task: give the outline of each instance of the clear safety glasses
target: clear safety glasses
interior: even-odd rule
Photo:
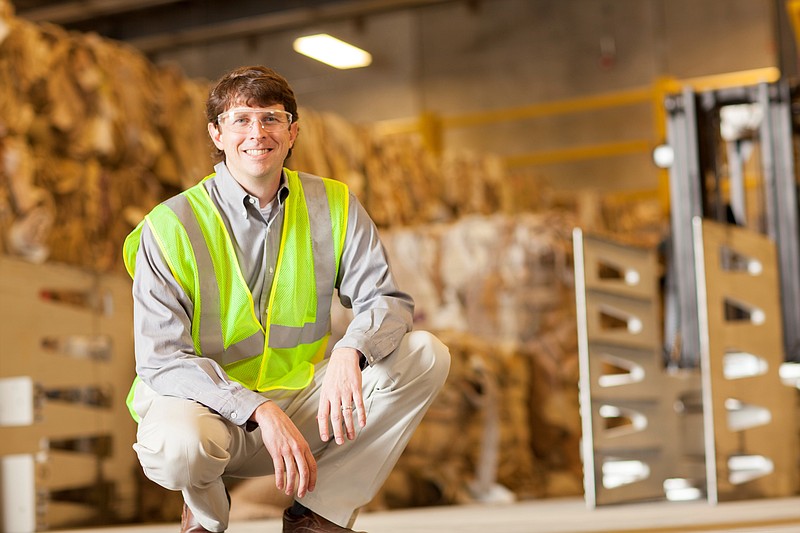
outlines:
[[[236,133],[249,133],[254,124],[259,124],[264,131],[271,132],[275,132],[282,131],[288,128],[292,121],[292,114],[286,111],[276,110],[263,111],[241,110],[229,110],[217,116],[217,123],[222,125],[227,129]]]

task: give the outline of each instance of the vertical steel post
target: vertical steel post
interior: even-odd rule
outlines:
[[[759,132],[762,144],[762,169],[764,178],[767,234],[777,244],[783,317],[784,344],[787,360],[800,362],[800,239],[798,235],[798,205],[794,161],[791,116],[791,98],[788,83],[781,82],[776,84],[760,84],[758,88],[758,100],[764,111],[764,119]]]
[[[666,332],[666,345],[673,346],[679,342],[680,365],[686,367],[698,367],[700,350],[697,305],[695,262],[692,235],[692,217],[702,216],[701,178],[698,147],[695,93],[687,86],[680,95],[667,98],[665,104],[668,113],[667,138],[674,151],[674,162],[670,168],[670,206],[672,241],[671,274],[674,278],[674,293],[669,296],[675,299],[672,308],[677,315],[676,330]]]

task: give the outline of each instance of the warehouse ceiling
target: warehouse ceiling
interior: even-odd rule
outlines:
[[[12,0],[17,16],[36,22],[50,22],[72,30],[97,33],[109,38],[130,43],[145,52],[154,52],[184,46],[191,46],[219,40],[305,26],[342,19],[358,19],[377,13],[421,7],[458,1],[476,6],[481,0],[70,0]]]

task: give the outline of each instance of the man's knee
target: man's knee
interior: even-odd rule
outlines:
[[[411,351],[417,353],[421,364],[424,369],[424,379],[435,390],[441,389],[448,375],[450,366],[450,353],[448,348],[435,336],[429,332],[422,330],[416,330],[408,333],[408,342]]]
[[[215,479],[221,475],[229,459],[227,448],[230,436],[225,430],[223,422],[215,423],[190,423],[174,421],[169,427],[149,427],[144,425],[140,428],[134,448],[145,473],[149,479],[171,490],[181,490],[190,486],[204,483]]]

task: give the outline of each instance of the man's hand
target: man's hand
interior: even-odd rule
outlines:
[[[357,350],[350,348],[342,348],[332,351],[321,389],[320,403],[317,417],[321,439],[327,442],[330,437],[328,419],[332,422],[333,432],[336,443],[340,445],[344,443],[342,424],[349,440],[354,440],[356,436],[354,425],[353,410],[357,413],[359,427],[363,428],[366,424],[366,415],[364,407],[362,389],[362,376],[359,364],[360,354]]]
[[[314,490],[317,477],[317,465],[307,442],[290,418],[274,402],[268,401],[259,406],[250,418],[257,422],[261,430],[262,439],[266,448],[272,459],[274,466],[276,487],[289,496],[296,492],[297,497],[302,497]]]

